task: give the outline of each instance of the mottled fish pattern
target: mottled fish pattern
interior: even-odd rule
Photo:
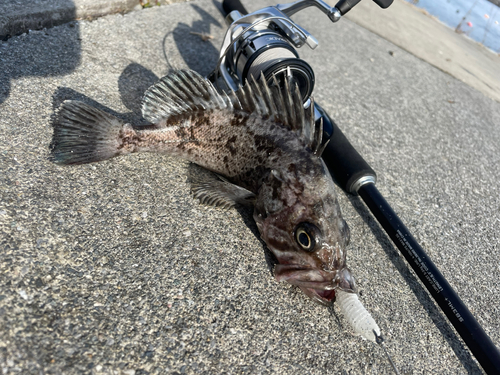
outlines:
[[[56,115],[50,158],[58,164],[79,164],[102,161],[118,156],[138,152],[152,152],[172,155],[197,164],[217,174],[220,178],[194,187],[194,195],[205,203],[228,207],[237,204],[253,204],[255,220],[261,236],[278,261],[274,271],[277,281],[286,281],[299,287],[316,302],[328,305],[335,297],[335,289],[355,292],[355,281],[346,265],[346,247],[349,241],[349,229],[342,217],[331,176],[320,156],[326,144],[322,139],[322,124],[314,121],[313,103],[305,110],[298,88],[285,81],[281,90],[276,80],[270,86],[262,76],[257,82],[254,78],[236,92],[219,93],[210,82],[192,70],[180,70],[169,74],[147,90],[143,99],[142,114],[153,125],[138,127],[124,122],[105,112],[78,101],[65,101]]]

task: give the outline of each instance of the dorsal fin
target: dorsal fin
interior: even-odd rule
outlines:
[[[270,88],[263,74],[262,74],[257,82],[252,75],[244,87],[239,89],[236,93],[237,97],[254,111],[256,111],[262,116],[269,116],[275,121],[285,126],[299,135],[305,142],[308,147],[319,157],[323,151],[328,141],[323,142],[323,124],[321,120],[316,123],[314,112],[314,101],[312,97],[310,99],[310,104],[306,109],[304,107],[299,88],[296,84],[291,84],[288,77],[285,78],[283,87],[281,87],[276,76],[272,76],[272,84]],[[251,94],[252,98],[248,99]]]
[[[166,120],[172,116],[212,109],[223,109],[228,108],[228,104],[223,96],[220,95],[211,83],[196,72],[191,70],[180,70],[169,74],[148,89],[143,97],[142,108],[142,114],[145,119],[153,123],[157,123],[162,120]]]
[[[312,97],[309,107],[304,109],[301,95],[297,85],[292,85],[288,77],[284,79],[282,87],[275,76],[272,77],[272,83],[270,87],[262,73],[257,82],[252,75],[245,85],[234,92],[220,94],[210,82],[194,71],[190,70],[179,70],[169,74],[148,89],[143,97],[142,110],[143,117],[150,122],[158,123],[173,116],[185,115],[190,117],[193,113],[214,110],[242,111],[251,114],[255,114],[272,120],[285,126],[298,134],[316,155],[320,156],[325,145],[322,140],[322,123],[320,120],[317,125],[314,118],[314,103]]]

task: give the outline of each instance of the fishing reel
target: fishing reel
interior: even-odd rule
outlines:
[[[227,14],[226,21],[229,26],[224,38],[217,67],[208,77],[220,90],[231,90],[235,91],[253,76],[255,80],[259,80],[262,74],[269,87],[277,84],[282,88],[287,77],[293,85],[297,85],[305,106],[309,106],[309,99],[314,88],[315,78],[313,70],[308,63],[300,58],[296,50],[306,44],[312,49],[317,48],[318,42],[310,33],[293,21],[290,17],[299,11],[311,6],[315,6],[328,16],[332,22],[336,22],[361,0],[340,0],[333,8],[321,0],[300,0],[293,3],[279,5],[263,8],[248,15],[239,1],[224,0],[223,6]],[[388,7],[394,0],[373,0],[379,5],[384,8]],[[226,87],[220,87],[220,80],[224,83]]]

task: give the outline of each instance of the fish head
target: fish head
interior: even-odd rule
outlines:
[[[301,288],[303,292],[315,301],[324,304],[329,304],[335,299],[335,289],[341,289],[348,292],[356,293],[355,281],[346,264],[346,248],[350,239],[349,227],[342,217],[332,178],[322,160],[319,166],[297,173],[297,166],[294,173],[289,173],[290,166],[286,171],[272,170],[262,185],[256,200],[254,216],[262,238],[275,256],[278,262],[275,268],[275,276],[278,281],[286,281]]]

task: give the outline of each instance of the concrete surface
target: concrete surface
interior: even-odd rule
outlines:
[[[34,0],[29,2],[18,0],[0,1],[0,39],[24,33],[30,30],[38,30],[62,24],[77,19],[93,19],[107,14],[128,12],[140,3],[136,0],[113,0],[109,1],[81,0]]]
[[[108,0],[104,1],[88,0],[31,0],[28,2],[21,0],[0,1],[0,39],[22,34],[33,30],[38,30],[51,27],[79,19],[91,20],[105,15],[117,13],[125,13],[141,7],[139,0]],[[144,0],[143,4],[165,5],[186,0]]]
[[[103,17],[92,22],[80,21],[12,38],[0,44],[0,83],[4,83],[0,104],[0,365],[3,374],[164,374],[391,374],[390,367],[379,347],[351,335],[344,319],[313,303],[294,287],[274,282],[249,211],[223,210],[199,205],[190,195],[188,177],[203,171],[169,157],[144,154],[91,165],[61,168],[47,161],[53,111],[65,99],[80,99],[134,123],[141,123],[139,107],[142,91],[172,68],[190,67],[205,75],[215,66],[225,27],[216,1],[201,0]],[[500,103],[347,19],[333,25],[319,12],[310,8],[294,18],[321,42],[316,51],[301,50],[301,56],[311,64],[317,76],[315,96],[379,175],[378,187],[496,344],[500,344],[500,266],[498,262],[500,209]],[[387,338],[387,349],[402,374],[481,374],[481,369],[360,200],[339,192],[340,203],[352,234],[347,260],[358,280],[362,300],[378,322]],[[205,43],[190,31],[210,33],[215,38]],[[266,3],[254,1],[252,10]]]
[[[347,14],[347,18],[388,40],[396,45],[482,92],[487,96],[500,102],[500,55],[492,52],[479,43],[463,35],[458,34],[451,28],[431,16],[425,11],[403,0],[396,0],[390,7],[383,11],[372,1],[361,1],[353,10]]]

